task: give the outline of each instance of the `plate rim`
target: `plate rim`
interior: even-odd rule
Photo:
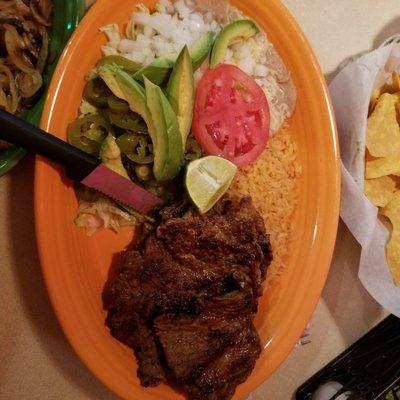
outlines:
[[[286,16],[287,21],[291,24],[297,35],[307,49],[319,81],[319,85],[325,99],[325,104],[329,115],[330,137],[332,141],[335,167],[334,182],[332,182],[332,190],[335,194],[331,205],[330,227],[324,227],[324,232],[329,237],[321,264],[325,266],[323,272],[314,277],[314,283],[311,290],[313,294],[313,301],[309,301],[307,316],[307,322],[295,321],[296,325],[294,329],[296,337],[300,336],[315,310],[325,284],[331,264],[336,240],[339,220],[341,175],[340,170],[340,156],[338,135],[334,113],[333,104],[330,97],[329,90],[319,63],[308,40],[297,22],[283,3],[279,0],[271,0]],[[46,285],[53,308],[66,336],[73,347],[75,352],[92,373],[104,384],[114,392],[121,395],[116,388],[109,382],[105,376],[94,371],[93,365],[87,361],[79,346],[76,346],[69,332],[64,329],[63,317],[59,309],[57,297],[51,289],[48,277],[48,270],[44,264],[44,256],[41,249],[41,237],[39,217],[41,212],[39,204],[40,194],[38,190],[40,171],[43,166],[49,163],[38,156],[35,166],[35,226],[40,260]],[[63,61],[69,54],[71,48],[75,42],[75,38],[80,36],[80,32],[84,30],[85,20],[90,20],[92,15],[105,4],[113,0],[97,0],[82,20],[82,24],[77,28],[66,47],[60,60]],[[296,344],[296,340],[285,348],[279,363],[275,366],[274,371],[282,364]],[[57,83],[53,79],[47,95],[46,105],[51,101],[51,94],[57,92]],[[56,78],[64,68],[63,62],[60,62],[54,74]],[[42,117],[42,128],[50,118],[45,112]],[[261,378],[256,381],[254,389],[263,383],[266,378]],[[51,112],[51,107],[46,110]]]

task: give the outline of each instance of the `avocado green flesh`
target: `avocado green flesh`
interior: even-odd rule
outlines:
[[[157,85],[163,85],[169,78],[175,63],[178,57],[178,52],[167,56],[156,59],[155,61],[136,72],[133,76],[133,78],[144,83],[144,76],[153,83]],[[194,70],[199,68],[210,53],[213,41],[213,32],[208,32],[201,36],[193,45],[189,51]]]
[[[121,157],[121,152],[113,136],[110,133],[103,142],[100,151],[100,157],[103,164],[107,167],[125,178],[129,179],[129,175],[123,165]]]
[[[115,74],[115,72],[119,69],[112,66],[102,66],[104,67],[100,67],[98,72],[100,76],[115,96],[123,100],[127,100],[124,93],[121,89],[116,79]]]
[[[153,83],[157,85],[161,85],[167,81],[170,75],[174,62],[169,59],[165,58],[159,58],[152,63],[145,67],[141,69],[133,75],[133,78],[139,81],[144,82],[145,77]]]
[[[165,181],[172,180],[179,172],[182,164],[183,156],[183,151],[182,140],[179,129],[178,120],[168,100],[160,88],[149,80],[145,78],[145,84],[147,100],[147,105],[151,113],[155,128],[157,139],[157,147],[159,152],[163,154],[163,159],[155,160],[154,171],[155,176],[158,181]]]
[[[192,125],[194,105],[195,91],[193,70],[192,61],[187,47],[185,46],[178,58],[176,62],[168,84],[167,91],[168,99],[177,117],[182,140],[183,149],[186,149],[186,141]]]
[[[193,45],[189,51],[193,66],[193,70],[196,71],[203,63],[208,56],[211,50],[213,44],[214,36],[213,32],[208,32],[201,36]]]
[[[157,144],[157,151],[154,152],[155,156],[154,163],[154,174],[157,181],[163,180],[163,172],[168,156],[168,145],[167,136],[163,133],[166,131],[165,122],[162,113],[157,91],[154,89],[158,87],[155,85],[150,86],[150,81],[145,78],[146,96],[146,104],[153,122],[154,128],[154,134]],[[156,118],[152,119],[154,115]]]
[[[105,66],[115,65],[121,68],[127,72],[130,73],[135,73],[141,68],[139,64],[131,60],[119,55],[110,55],[104,57],[99,61],[97,65],[99,68]]]
[[[116,69],[113,73],[114,78],[118,86],[123,94],[124,98],[128,103],[132,111],[133,111],[141,115],[143,118],[146,117],[149,112],[146,106],[146,97],[145,92],[142,86],[137,82],[129,75],[121,69]]]
[[[211,53],[210,64],[212,68],[224,60],[228,47],[233,44],[238,42],[247,40],[258,33],[259,33],[259,29],[253,21],[249,20],[238,20],[231,23],[225,26],[217,36]]]
[[[168,100],[161,91],[161,105],[164,117],[166,123],[168,142],[169,142],[168,153],[168,159],[163,171],[164,179],[162,180],[170,180],[174,178],[179,174],[182,164],[183,164],[184,150],[182,143],[182,138],[180,134],[179,125],[177,118]]]

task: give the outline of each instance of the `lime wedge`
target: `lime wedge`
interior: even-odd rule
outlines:
[[[203,158],[193,161],[188,165],[185,177],[185,186],[188,194],[191,200],[198,209],[201,214],[203,214],[210,210],[227,191],[236,173],[237,169],[236,165],[226,159],[216,156],[208,156]]]

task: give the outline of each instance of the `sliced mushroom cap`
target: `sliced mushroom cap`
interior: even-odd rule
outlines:
[[[49,46],[49,37],[46,27],[51,25],[52,0],[0,0],[0,44],[1,52],[7,55],[0,58],[0,107],[14,114],[29,106],[42,87],[43,81],[42,74],[48,58]]]
[[[33,97],[38,93],[42,86],[43,82],[42,76],[39,72],[35,70],[35,71],[27,73],[19,72],[16,77],[16,81],[21,97],[25,99],[29,99]]]
[[[30,14],[30,9],[28,5],[22,0],[14,0],[16,7],[21,14],[25,16]]]
[[[25,47],[25,51],[29,52],[30,59],[36,66],[36,69],[42,71],[44,64],[41,60],[40,64],[39,60],[41,57],[41,52],[44,50],[46,53],[44,55],[46,59],[48,50],[49,42],[48,34],[46,28],[31,21],[25,21],[21,24],[24,31],[21,35],[24,41]],[[37,66],[38,62],[40,67]]]
[[[15,25],[20,25],[26,15],[30,14],[30,10],[22,0],[12,0],[4,1],[0,0],[0,23],[9,23]]]
[[[17,25],[21,23],[21,19],[17,16],[10,13],[4,12],[3,13],[0,9],[0,24],[8,24]]]
[[[30,8],[32,15],[38,23],[45,26],[49,26],[51,25],[52,3],[48,0],[31,0],[30,3]]]
[[[32,63],[25,53],[24,50],[26,46],[23,39],[19,34],[14,26],[5,23],[4,27],[5,31],[4,38],[5,44],[8,54],[8,59],[10,63],[15,65],[19,69],[24,72],[29,73],[33,72],[35,69]]]
[[[49,36],[45,27],[41,26],[39,30],[39,32],[42,38],[42,43],[37,63],[37,70],[42,73],[45,67],[48,58],[49,52],[49,40],[50,42]]]
[[[0,87],[0,107],[5,109],[7,106],[7,96],[5,92],[1,86]]]
[[[18,93],[16,84],[15,79],[11,71],[7,66],[0,62],[0,75],[1,89],[6,99],[5,103],[3,106],[9,113],[15,114],[18,110],[20,103],[20,97]]]

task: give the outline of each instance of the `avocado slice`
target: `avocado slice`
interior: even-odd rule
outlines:
[[[116,65],[124,70],[129,73],[134,73],[138,71],[141,67],[141,65],[125,57],[118,55],[108,55],[110,56],[105,56],[98,62],[97,67],[101,67],[109,65]]]
[[[137,82],[127,73],[119,68],[115,68],[112,72],[113,77],[115,81],[123,95],[124,99],[128,102],[129,106],[132,111],[137,113],[142,116],[146,123],[146,125],[149,119],[151,123],[151,116],[146,104],[146,96],[144,88]]]
[[[211,53],[210,64],[211,68],[214,68],[216,65],[224,60],[228,47],[235,43],[246,40],[259,33],[259,29],[253,21],[249,20],[237,20],[226,25],[220,32],[217,36]]]
[[[196,71],[203,63],[208,56],[211,50],[214,40],[214,35],[211,31],[202,35],[192,46],[189,51],[192,60],[193,66],[193,70]]]
[[[125,178],[130,179],[128,174],[122,162],[121,156],[121,152],[113,136],[110,133],[104,140],[101,146],[100,153],[100,157],[103,164],[107,167]]]
[[[156,59],[155,61],[136,72],[133,76],[133,78],[144,83],[144,76],[153,83],[157,85],[161,85],[167,81],[171,73],[175,63],[179,55],[178,53],[174,53],[167,56]],[[193,45],[189,51],[191,58],[194,70],[198,69],[210,53],[213,41],[213,32],[208,32],[201,36]]]
[[[171,105],[160,87],[154,84],[149,79],[144,78],[147,100],[147,105],[150,110],[156,131],[157,139],[157,148],[163,148],[163,152],[167,155],[162,166],[161,164],[156,165],[156,160],[154,166],[154,173],[157,180],[162,181],[172,180],[179,172],[183,162],[183,153],[182,138],[180,133],[178,120]]]
[[[127,100],[124,93],[121,89],[115,77],[115,72],[120,69],[117,66],[107,65],[99,68],[98,72],[100,76],[115,96],[123,100]]]
[[[184,154],[184,150],[182,144],[182,138],[180,134],[179,125],[177,118],[168,100],[161,90],[161,93],[159,93],[161,105],[167,129],[167,133],[169,144],[169,150],[168,159],[163,172],[163,180],[171,180],[178,175],[183,164]]]
[[[167,93],[168,99],[177,117],[182,140],[183,147],[184,151],[186,147],[186,141],[191,128],[193,117],[195,90],[193,70],[192,61],[187,46],[185,46],[178,58],[173,69],[167,88]]]
[[[136,72],[133,76],[133,78],[139,81],[144,82],[145,77],[155,84],[157,85],[161,85],[167,81],[170,75],[172,68],[174,64],[175,60],[167,58],[162,57],[155,60],[155,61]]]

